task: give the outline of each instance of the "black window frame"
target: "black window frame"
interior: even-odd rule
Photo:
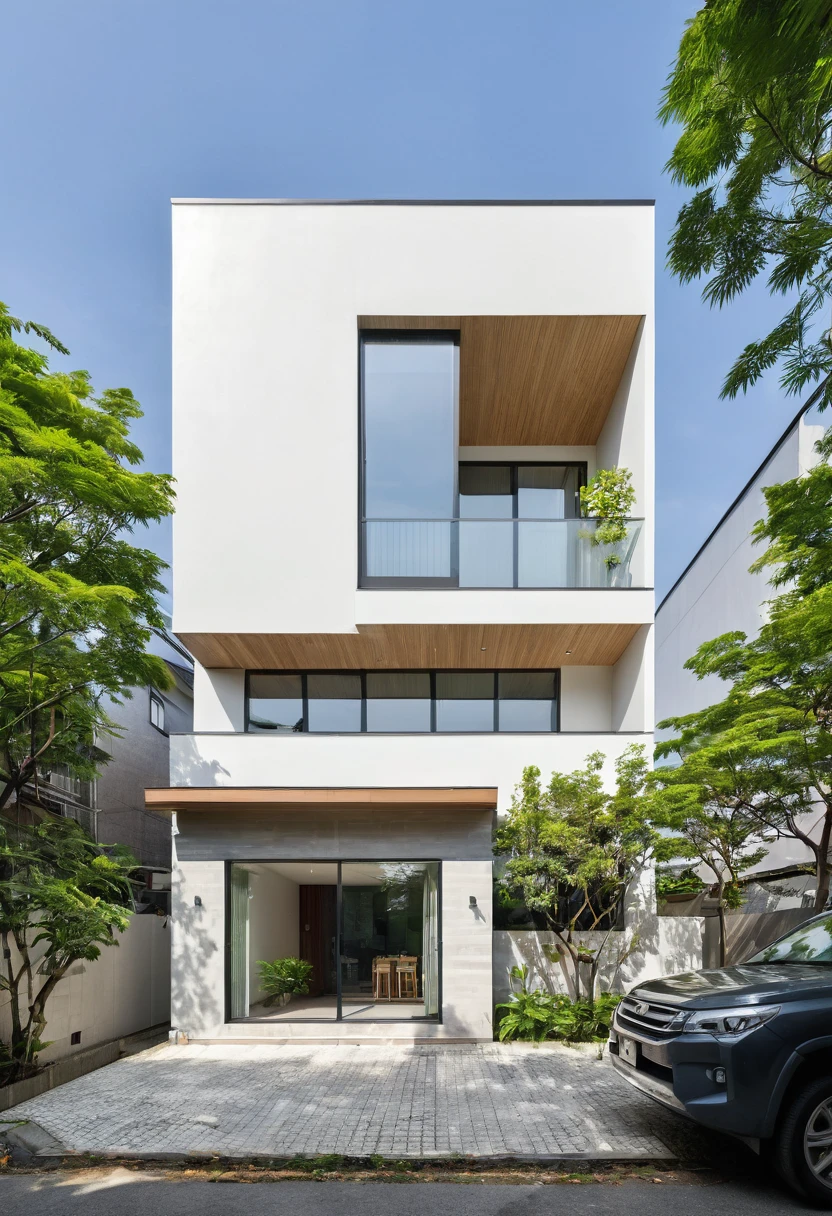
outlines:
[[[231,1019],[231,961],[232,939],[231,912],[231,874],[234,865],[249,865],[288,860],[305,864],[337,865],[336,928],[335,954],[336,962],[336,1018],[308,1019],[280,1018],[281,1023],[301,1021],[305,1024],[342,1023],[351,1020],[343,1017],[342,982],[343,892],[342,867],[366,862],[379,863],[402,860],[409,864],[437,865],[437,1014],[397,1018],[361,1019],[364,1024],[368,1022],[390,1024],[421,1022],[441,1025],[444,1021],[443,940],[443,857],[420,857],[393,860],[386,855],[377,857],[335,858],[317,857],[299,858],[238,858],[226,859],[224,865],[224,1010],[224,1024],[229,1025],[275,1023],[275,1019],[253,1018]]]
[[[167,708],[165,700],[155,689],[151,688],[149,691],[148,714],[149,713],[148,721],[152,728],[165,737],[169,737],[169,732],[167,728]],[[154,702],[161,707],[161,713],[162,725],[160,726],[153,721],[152,712]]]
[[[434,344],[450,344],[460,348],[460,329],[359,329],[358,372],[358,540],[357,550],[358,556],[357,587],[364,589],[388,589],[392,587],[413,586],[413,580],[378,578],[368,578],[365,573],[366,558],[364,536],[366,517],[366,421],[365,398],[365,346],[368,341],[393,345]],[[453,574],[450,578],[418,579],[418,587],[428,589],[452,589],[457,586]],[[458,477],[454,486],[454,511],[458,514]]]
[[[244,684],[244,733],[257,735],[288,737],[302,735],[353,737],[370,734],[375,737],[393,736],[424,737],[430,735],[541,735],[561,733],[561,668],[485,668],[468,669],[454,668],[417,668],[307,669],[246,669]],[[430,729],[425,731],[367,731],[367,691],[366,678],[368,674],[384,674],[427,674],[430,678]],[[492,729],[488,730],[439,731],[436,724],[436,674],[492,674],[494,712]],[[554,688],[551,717],[552,724],[549,731],[508,731],[499,729],[499,675],[529,673],[552,675]],[[307,676],[312,675],[341,675],[345,674],[361,676],[361,729],[357,731],[309,731],[308,724]],[[265,675],[296,675],[301,677],[303,700],[303,728],[299,731],[267,731],[250,729],[250,677]]]

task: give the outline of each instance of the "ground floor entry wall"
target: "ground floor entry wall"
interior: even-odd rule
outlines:
[[[223,812],[187,812],[178,817],[173,884],[172,1025],[191,1038],[440,1038],[490,1041],[492,1033],[491,813],[476,809],[383,807],[250,809],[234,806]],[[264,1010],[259,960],[286,957],[308,959],[313,966],[312,1015],[302,1011],[303,1000]],[[247,900],[243,928],[236,927],[231,913],[235,898]],[[340,953],[332,940],[334,898]],[[338,1019],[338,972],[342,1018]]]

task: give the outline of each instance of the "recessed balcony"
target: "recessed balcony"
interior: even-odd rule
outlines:
[[[645,588],[642,536],[643,520],[480,518],[459,519],[364,519],[361,524],[362,557],[359,581],[360,588],[443,589],[562,589]]]

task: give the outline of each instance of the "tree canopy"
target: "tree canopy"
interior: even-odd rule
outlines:
[[[164,663],[145,650],[153,629],[164,625],[156,598],[163,589],[159,576],[165,564],[158,555],[129,541],[135,526],[164,518],[172,509],[173,493],[170,475],[135,470],[143,456],[129,437],[129,426],[142,412],[129,388],[109,389],[96,396],[86,371],[51,372],[45,354],[19,342],[16,336],[32,332],[59,354],[69,353],[45,327],[16,320],[0,303],[0,809],[37,777],[39,768],[61,762],[77,776],[92,779],[105,756],[95,739],[116,729],[101,707],[104,694],[116,700],[132,686],[152,683],[166,688],[171,681]]]
[[[658,727],[675,731],[674,737],[657,744],[657,758],[680,757],[681,767],[676,774],[660,770],[656,776],[667,785],[700,786],[699,799],[704,807],[715,804],[734,809],[746,825],[755,824],[758,832],[800,840],[814,858],[817,877],[816,908],[824,908],[830,891],[829,851],[832,840],[832,734],[829,729],[832,706],[832,587],[831,583],[805,596],[792,589],[769,603],[769,619],[751,641],[741,632],[728,633],[704,644],[684,666],[701,678],[714,674],[727,683],[726,697],[702,711],[662,721]]]
[[[0,936],[5,950],[0,967],[0,992],[8,996],[9,1036],[0,1043],[0,1087],[37,1071],[39,1052],[45,1047],[46,1005],[54,989],[76,961],[97,959],[103,946],[118,945],[115,934],[126,929],[133,893],[127,876],[136,863],[126,850],[112,849],[106,854],[91,842],[80,826],[71,819],[51,819],[27,825],[0,816]]]
[[[754,383],[768,369],[781,362],[783,387],[791,394],[819,381],[821,405],[832,401],[832,351],[827,314],[832,275],[832,0],[709,0],[687,25],[663,98],[659,117],[684,127],[667,166],[674,180],[696,191],[682,208],[670,243],[669,268],[684,282],[707,275],[703,298],[718,307],[733,299],[764,273],[770,292],[789,297],[789,306],[775,328],[743,349],[724,381],[723,396],[732,397]]]
[[[646,863],[649,855],[663,844],[650,819],[651,804],[645,793],[648,764],[643,746],[630,745],[615,762],[616,786],[612,793],[604,786],[604,753],[589,754],[584,767],[571,773],[553,773],[547,787],[542,786],[538,767],[526,767],[507,814],[495,832],[494,852],[507,860],[497,888],[504,900],[521,900],[530,910],[540,913],[559,943],[561,961],[565,964],[573,997],[594,1000],[598,969],[608,937],[615,926],[623,893]],[[595,930],[604,936],[587,939],[582,935]]]

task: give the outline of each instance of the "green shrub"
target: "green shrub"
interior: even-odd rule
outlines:
[[[299,958],[289,957],[268,962],[260,959],[257,964],[260,972],[261,986],[267,994],[266,1005],[272,1005],[278,997],[291,994],[307,994],[313,971],[312,964]]]
[[[540,990],[529,990],[527,986],[528,969],[524,966],[512,967],[511,979],[520,981],[520,987],[511,994],[508,1001],[497,1005],[497,1035],[501,1042],[518,1040],[539,1042],[550,1039],[572,1042],[599,1042],[608,1038],[612,1015],[622,996],[611,993],[602,993],[591,1003],[586,1000],[572,1001],[564,994],[553,994]]]
[[[658,897],[662,899],[675,894],[688,894],[692,896],[698,894],[705,889],[706,885],[692,868],[685,868],[677,877],[669,871],[657,871],[656,889]]]

